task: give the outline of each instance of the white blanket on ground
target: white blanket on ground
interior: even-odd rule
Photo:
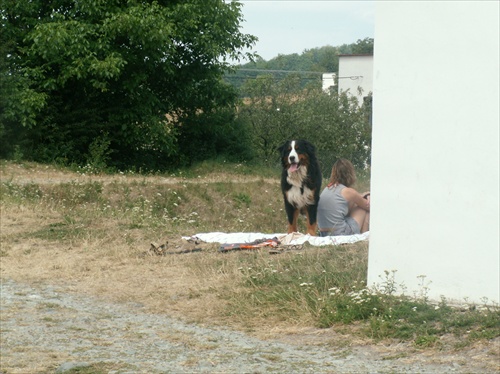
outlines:
[[[201,233],[194,235],[191,237],[183,237],[183,239],[190,240],[197,239],[209,243],[222,243],[226,244],[239,243],[250,243],[259,239],[268,239],[277,238],[283,245],[299,245],[308,242],[314,246],[348,244],[369,239],[369,232],[354,235],[344,236],[330,236],[324,237],[312,236],[308,234],[295,233],[287,234],[280,233],[274,234],[252,233],[233,233],[213,232],[211,233]]]

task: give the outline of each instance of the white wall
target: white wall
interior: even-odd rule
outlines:
[[[403,282],[412,291],[419,291],[419,275],[425,275],[430,284],[429,297],[437,299],[443,294],[446,298],[462,301],[465,297],[478,302],[484,297],[500,302],[499,215],[499,122],[499,44],[499,1],[464,1],[408,2],[385,1],[377,3],[375,29],[372,167],[372,204],[368,280],[369,284],[378,283],[385,270],[397,270],[396,281]]]
[[[359,105],[363,104],[363,97],[367,97],[370,92],[373,92],[373,56],[369,55],[343,55],[339,57],[339,74],[338,81],[339,91],[347,91],[358,99]],[[363,91],[361,95],[358,94],[358,87],[361,87]]]
[[[335,73],[323,73],[322,76],[322,90],[327,93],[329,93],[331,88],[335,87],[335,83],[336,75]]]

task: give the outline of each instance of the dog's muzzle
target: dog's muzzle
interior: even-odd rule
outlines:
[[[291,172],[296,172],[299,168],[300,165],[297,163],[291,163],[288,169]]]

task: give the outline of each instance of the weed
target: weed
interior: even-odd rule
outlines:
[[[43,193],[39,185],[35,183],[29,183],[22,185],[15,184],[10,181],[5,181],[0,186],[0,196],[2,200],[9,199],[16,203],[28,202],[32,202],[37,201],[43,197]]]
[[[233,199],[236,203],[237,208],[241,208],[242,204],[243,205],[248,208],[249,207],[251,203],[251,199],[250,196],[245,193],[238,193],[233,196]]]
[[[420,348],[424,348],[433,347],[439,342],[439,340],[438,336],[425,334],[426,335],[417,336],[415,339],[415,345]]]
[[[58,202],[62,203],[64,208],[71,208],[88,203],[98,203],[102,202],[103,184],[99,182],[80,183],[72,181],[73,182],[59,184],[46,189],[46,198],[50,201]]]
[[[395,338],[414,342],[415,346],[422,348],[435,347],[439,342],[439,336],[448,333],[453,333],[459,336],[467,336],[467,340],[482,339],[490,339],[500,335],[500,309],[492,307],[479,313],[469,310],[465,313],[447,305],[444,297],[439,304],[432,304],[426,296],[429,283],[422,281],[422,291],[412,297],[399,293],[405,286],[397,284],[395,277],[396,271],[386,271],[380,285],[370,289],[365,286],[364,271],[356,271],[352,264],[346,272],[338,271],[340,263],[346,262],[341,253],[330,251],[312,256],[308,254],[291,257],[277,264],[253,264],[240,270],[244,275],[243,284],[248,291],[232,302],[230,307],[234,308],[235,304],[243,303],[246,310],[259,309],[279,311],[282,319],[295,319],[299,315],[307,314],[320,327],[329,327],[339,323],[346,324],[357,322],[364,322],[363,333],[374,339]]]
[[[109,163],[110,159],[110,155],[112,152],[109,147],[111,143],[108,132],[103,134],[93,140],[89,147],[88,162],[87,167],[88,173],[99,173],[104,171],[108,168],[107,164]]]

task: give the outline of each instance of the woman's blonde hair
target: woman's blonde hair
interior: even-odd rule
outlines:
[[[346,187],[350,187],[354,185],[356,181],[356,175],[355,170],[353,164],[349,160],[345,159],[340,159],[335,162],[332,169],[329,186],[337,184],[342,184],[346,186]]]

